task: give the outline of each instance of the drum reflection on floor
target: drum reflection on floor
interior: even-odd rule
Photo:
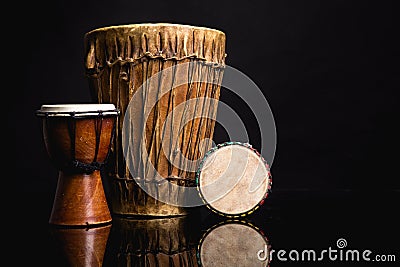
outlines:
[[[197,257],[199,265],[204,267],[215,266],[239,266],[243,267],[268,266],[269,262],[269,255],[271,248],[268,240],[262,231],[255,226],[246,222],[233,220],[229,220],[217,224],[212,227],[205,233],[198,246]]]
[[[197,266],[196,251],[196,241],[191,240],[189,231],[187,225],[187,220],[186,216],[179,216],[177,217],[151,219],[140,219],[117,217],[113,218],[113,224],[104,260],[104,266],[157,266],[186,267]]]
[[[55,245],[59,248],[67,266],[103,266],[103,260],[110,231],[112,225],[108,224],[108,225],[86,228],[79,228],[59,227],[51,226],[50,231],[55,241]]]

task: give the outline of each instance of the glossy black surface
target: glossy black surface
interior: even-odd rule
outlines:
[[[371,251],[369,259],[379,254],[397,258],[397,264],[400,259],[398,241],[400,220],[397,215],[400,196],[399,191],[371,192],[361,192],[339,191],[334,192],[292,191],[277,191],[271,194],[263,206],[253,214],[242,219],[240,223],[248,224],[265,236],[275,253],[281,250],[292,251],[314,250],[317,254],[328,248],[337,249],[337,239],[345,239],[348,245],[341,250],[359,250],[360,261],[339,259],[331,260],[326,253],[322,261],[291,260],[287,254],[278,259],[273,253],[270,266],[305,266],[327,264],[331,266],[395,266],[395,262],[367,262],[361,258],[361,252],[367,249]],[[144,226],[147,222],[126,224],[120,223],[126,219],[114,217],[104,248],[104,257],[99,259],[103,266],[203,266],[197,254],[203,236],[218,225],[229,223],[236,223],[211,212],[205,207],[194,208],[190,216],[180,219],[183,225],[172,224],[168,225],[164,224]],[[19,240],[24,246],[24,257],[18,259],[19,263],[44,266],[75,266],[71,263],[79,257],[87,260],[80,266],[99,266],[86,258],[93,258],[93,240],[87,239],[88,245],[77,254],[66,253],[65,247],[68,243],[68,231],[73,235],[75,229],[67,229],[61,238],[54,234],[54,227],[47,224],[52,201],[51,197],[42,197],[45,195],[35,194],[29,203],[32,216],[26,217],[24,222],[17,230],[20,235]],[[220,257],[228,256],[229,240],[237,240],[233,232],[224,245],[219,244]],[[170,263],[161,265],[151,264],[150,258],[162,261],[162,256],[169,257]],[[176,260],[180,257],[184,259],[191,256],[191,261]],[[244,259],[238,266],[245,266],[246,260]],[[165,232],[170,232],[169,236],[165,236]],[[183,257],[182,253],[189,254]],[[286,257],[287,261],[281,261]]]

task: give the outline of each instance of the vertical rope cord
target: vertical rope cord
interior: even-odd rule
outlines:
[[[98,153],[100,144],[100,139],[102,128],[103,116],[103,112],[101,111],[100,110],[94,122],[95,126],[95,131],[96,139],[95,137],[96,142],[95,147],[95,153],[94,157],[93,162],[97,162]]]
[[[75,112],[71,112],[70,114],[72,119],[70,120],[68,120],[68,130],[71,143],[71,158],[72,162],[75,162],[76,158],[75,157],[75,145],[76,127],[76,116]]]

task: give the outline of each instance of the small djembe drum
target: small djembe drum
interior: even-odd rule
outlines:
[[[197,258],[200,266],[205,267],[222,266],[261,267],[265,267],[269,266],[271,249],[270,243],[263,231],[251,223],[243,221],[228,221],[216,224],[207,230],[204,234],[199,243],[197,251]]]
[[[259,152],[248,143],[234,142],[225,142],[214,147],[208,151],[200,163],[198,169],[196,177],[196,182],[198,190],[206,206],[214,212],[223,216],[233,218],[237,218],[246,216],[252,213],[263,205],[271,190],[272,184],[272,178],[269,165]]]
[[[42,105],[40,109],[35,112],[42,120],[42,126],[44,142],[50,159],[59,171],[57,186],[51,214],[49,220],[50,224],[72,226],[84,226],[101,224],[111,222],[111,217],[102,182],[101,170],[106,163],[113,140],[116,122],[119,112],[113,104],[56,104],[52,105]]]
[[[225,34],[219,30],[186,25],[162,23],[146,23],[139,24],[112,26],[96,29],[85,34],[85,65],[86,73],[93,98],[99,103],[114,103],[121,111],[121,115],[117,122],[116,141],[113,145],[108,174],[110,183],[112,211],[116,214],[125,215],[166,216],[187,214],[183,187],[195,187],[195,175],[199,159],[211,148],[220,90],[225,64]]]

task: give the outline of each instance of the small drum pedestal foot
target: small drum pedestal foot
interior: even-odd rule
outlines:
[[[52,209],[49,221],[50,224],[66,226],[82,226],[87,227],[92,225],[105,224],[111,222],[112,218],[108,206],[100,174],[100,171],[96,170],[89,174],[59,172],[58,182]]]

